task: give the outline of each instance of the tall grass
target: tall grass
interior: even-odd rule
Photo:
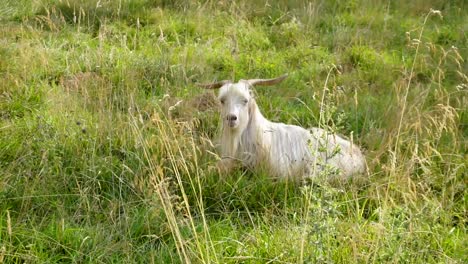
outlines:
[[[38,1],[7,1],[0,10],[0,263],[107,263],[111,262],[164,263],[361,263],[365,262],[462,263],[466,261],[466,197],[468,77],[467,73],[466,4],[462,1],[266,1],[145,1],[42,0]],[[199,90],[194,83],[216,80],[279,76],[287,71],[289,78],[275,88],[256,90],[259,106],[270,120],[291,123],[306,127],[319,126],[346,136],[365,149],[369,173],[353,180],[328,180],[327,174],[300,184],[273,180],[266,174],[259,174],[240,168],[229,175],[220,175],[214,166],[217,159],[217,102],[214,93]]]

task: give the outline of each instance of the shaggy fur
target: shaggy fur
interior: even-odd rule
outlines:
[[[348,177],[365,171],[365,160],[359,148],[348,141],[336,135],[330,134],[319,128],[314,128],[307,130],[301,127],[287,124],[270,122],[261,113],[250,90],[254,84],[271,85],[271,80],[281,81],[284,77],[266,80],[241,80],[237,83],[231,83],[226,80],[217,85],[221,86],[219,93],[219,98],[222,105],[221,114],[222,124],[221,147],[221,154],[222,160],[220,165],[223,169],[230,170],[236,162],[240,162],[245,166],[255,170],[260,169],[266,170],[271,176],[299,178],[315,176],[327,170],[327,175],[331,174]],[[209,88],[219,88],[212,84]]]

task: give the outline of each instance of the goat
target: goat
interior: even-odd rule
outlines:
[[[352,143],[336,135],[331,134],[320,128],[313,128],[308,130],[298,126],[271,122],[263,116],[253,96],[252,88],[257,85],[267,86],[276,84],[284,80],[288,75],[284,75],[277,78],[269,79],[259,79],[241,80],[236,83],[227,80],[219,82],[198,85],[207,89],[216,89],[220,88],[218,97],[221,104],[222,133],[221,138],[221,160],[218,166],[225,171],[231,170],[239,160],[246,167],[252,169],[265,169],[271,175],[275,177],[291,177],[295,179],[300,179],[306,177],[313,177],[332,170],[335,175],[347,177],[365,172],[365,159],[359,148]]]

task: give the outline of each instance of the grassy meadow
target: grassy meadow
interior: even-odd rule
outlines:
[[[468,162],[468,3],[462,0],[379,0],[211,1],[177,0],[2,0],[0,6],[0,263],[466,263],[468,256],[467,170]],[[364,149],[369,173],[352,180],[329,181],[323,176],[300,184],[273,180],[266,175],[240,169],[229,175],[220,175],[216,169],[219,124],[218,105],[214,92],[201,89],[195,84],[226,79],[271,78],[286,73],[290,76],[280,85],[256,88],[257,101],[264,115],[271,120],[308,127],[323,127],[352,139]]]

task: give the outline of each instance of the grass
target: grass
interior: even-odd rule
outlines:
[[[467,259],[467,184],[468,93],[467,7],[465,1],[337,1],[163,1],[131,0],[113,1],[69,0],[7,1],[0,8],[0,243],[0,263],[383,263],[464,263]],[[370,173],[357,181],[329,181],[319,178],[300,185],[285,181],[273,181],[266,175],[240,170],[228,175],[219,175],[215,169],[218,122],[215,96],[196,87],[195,83],[216,80],[280,76],[289,72],[289,78],[274,88],[256,90],[260,107],[268,119],[307,127],[320,126],[350,137],[365,150]]]

